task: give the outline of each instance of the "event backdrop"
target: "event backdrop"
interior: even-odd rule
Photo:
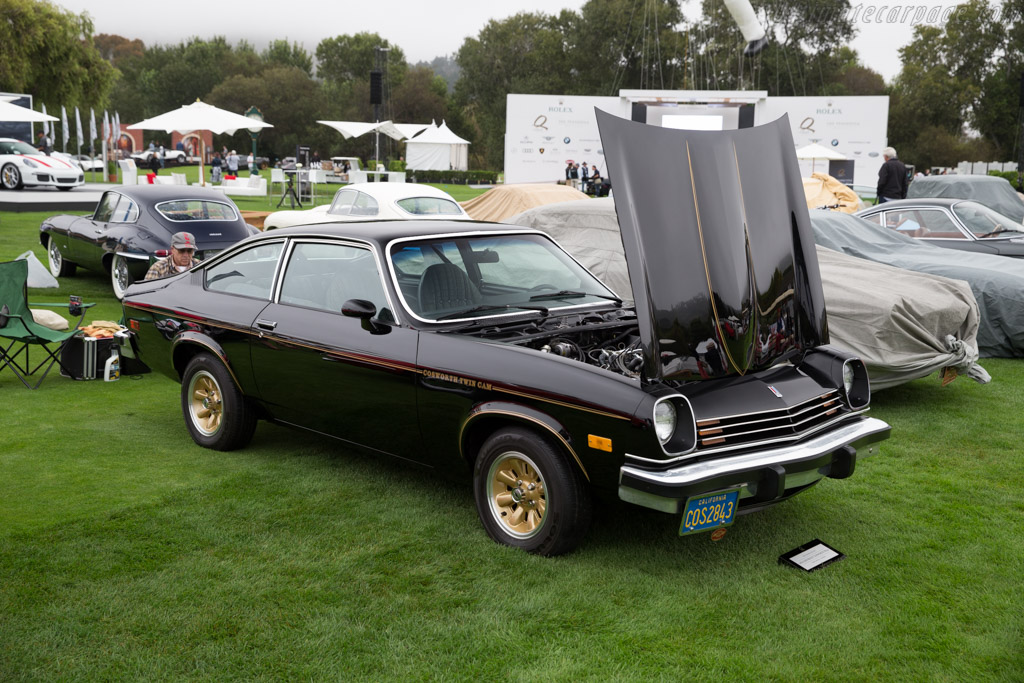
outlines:
[[[603,173],[605,166],[594,111],[595,107],[616,115],[621,115],[621,101],[619,97],[608,97],[508,94],[507,101],[505,144],[505,183],[548,182],[565,179],[566,160],[597,165]]]
[[[887,146],[888,96],[853,96],[849,97],[770,97],[755,108],[755,124],[760,125],[775,120],[788,112],[794,140],[797,148],[816,143],[842,153],[855,162],[853,183],[859,186],[876,186],[879,167],[884,163],[880,153]],[[811,160],[800,160],[801,174],[806,177],[811,175],[812,164]],[[828,172],[828,162],[819,160],[813,164],[814,171]]]

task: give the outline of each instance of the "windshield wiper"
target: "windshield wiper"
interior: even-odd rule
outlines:
[[[561,290],[557,292],[538,294],[530,297],[529,301],[536,301],[549,299],[572,298],[591,296],[617,302],[620,306],[623,300],[618,297],[587,292],[570,290]]]
[[[1001,228],[996,230],[989,232],[979,236],[978,239],[983,239],[1007,232],[1022,233],[1024,231],[1020,230],[1013,229],[1007,228]]]
[[[460,311],[442,316],[435,320],[442,321],[465,316],[474,313],[486,311],[509,309],[513,309],[532,310],[541,312],[545,317],[548,313],[548,308],[541,306],[536,306],[517,304],[504,304],[500,305],[479,305],[466,310]]]

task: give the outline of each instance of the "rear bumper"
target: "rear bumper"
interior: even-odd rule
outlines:
[[[681,512],[683,503],[691,496],[737,487],[741,489],[740,498],[748,504],[763,504],[783,498],[824,477],[845,478],[853,473],[857,457],[866,457],[878,451],[877,443],[888,438],[891,428],[885,421],[863,416],[857,421],[838,427],[803,443],[704,461],[684,464],[669,469],[653,471],[627,465],[620,468],[619,497],[628,502],[675,514]]]

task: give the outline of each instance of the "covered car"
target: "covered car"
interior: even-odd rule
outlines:
[[[817,252],[829,323],[830,343],[861,358],[866,363],[873,390],[894,386],[948,367],[984,382],[988,376],[977,363],[978,306],[968,284],[959,281],[868,262],[819,246]],[[549,234],[615,291],[631,297],[632,286],[629,280],[615,208],[611,199],[590,199],[532,208],[507,220],[511,223],[531,227]],[[771,337],[764,337],[763,344],[773,343]]]
[[[120,186],[104,192],[94,211],[87,216],[59,215],[46,218],[40,225],[40,242],[46,249],[51,273],[56,277],[72,276],[78,266],[110,274],[113,293],[119,299],[123,298],[125,288],[134,281],[142,279],[153,262],[169,255],[172,234],[183,231],[192,233],[197,241],[196,257],[203,260],[259,231],[246,224],[233,202],[220,191],[205,188],[171,185]]]
[[[674,131],[607,117],[598,120],[607,157],[615,163],[617,194],[628,206],[645,207],[636,223],[624,222],[634,299],[644,306],[628,306],[544,233],[522,227],[476,222],[408,220],[319,224],[264,232],[183,274],[131,286],[123,303],[134,351],[149,366],[181,383],[181,407],[186,427],[197,444],[221,450],[241,447],[252,438],[258,417],[300,427],[471,480],[480,522],[494,540],[546,556],[570,551],[582,540],[600,493],[667,513],[680,535],[720,529],[746,513],[781,502],[826,478],[847,479],[890,433],[889,424],[869,416],[870,388],[865,366],[857,357],[830,346],[819,274],[788,123],[721,133]],[[734,222],[741,187],[760,200],[758,214],[737,234]],[[689,157],[714,180],[693,181]],[[687,144],[694,148],[682,161],[673,151]],[[768,331],[776,335],[771,346],[758,343]]]
[[[298,225],[306,225],[344,221],[411,219],[436,220],[468,220],[469,217],[451,195],[433,186],[413,183],[373,183],[351,183],[337,191],[330,205],[319,206],[308,210],[287,210],[274,212],[265,219],[263,227],[267,230]]]
[[[919,198],[891,201],[857,212],[858,216],[904,235],[924,241],[935,246],[957,250],[1024,258],[1024,225],[976,201],[944,198]]]
[[[826,173],[813,173],[811,177],[802,179],[805,197],[809,209],[823,209],[839,211],[846,213],[853,213],[864,207],[864,204],[852,187],[848,186]]]
[[[0,138],[0,188],[7,190],[19,190],[26,186],[36,186],[55,187],[65,191],[84,184],[84,175],[81,167],[70,156],[55,154],[47,155],[25,142],[11,138]]]
[[[992,255],[943,249],[897,233],[855,216],[822,211],[811,211],[811,222],[817,244],[860,258],[896,267],[964,281],[970,286],[979,306],[980,320],[978,335],[978,347],[981,357],[1024,357],[1024,264],[1019,260]]]
[[[475,220],[500,222],[511,216],[533,207],[554,203],[577,200],[586,198],[585,194],[569,186],[549,183],[523,183],[525,184],[498,185],[472,199],[462,202],[463,209]]]
[[[1007,180],[998,176],[976,175],[933,175],[915,179],[910,183],[907,194],[908,199],[931,197],[941,197],[973,200],[995,210],[1019,223],[1024,221],[1024,201]]]

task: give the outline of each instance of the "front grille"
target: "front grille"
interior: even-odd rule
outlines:
[[[749,444],[773,440],[795,441],[816,431],[820,426],[833,420],[843,413],[848,411],[837,390],[832,390],[789,408],[756,413],[698,420],[697,425],[698,442],[697,450],[725,448],[734,449]]]
[[[57,177],[57,183],[72,184],[74,183],[79,179],[75,178],[71,178]]]

